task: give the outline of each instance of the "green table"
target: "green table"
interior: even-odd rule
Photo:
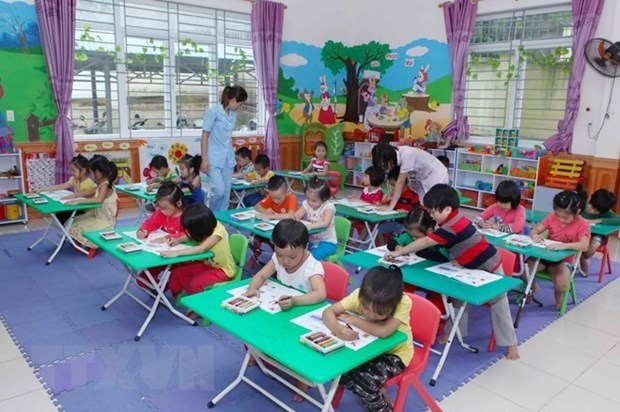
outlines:
[[[76,249],[87,256],[89,252],[76,243],[68,233],[73,223],[76,214],[78,210],[87,210],[101,207],[101,203],[69,204],[64,204],[46,195],[40,195],[40,197],[47,199],[49,203],[41,204],[37,204],[31,199],[22,194],[16,194],[15,198],[29,207],[34,209],[41,214],[43,218],[46,222],[47,226],[41,237],[28,247],[29,251],[46,239],[56,246],[52,254],[46,262],[46,266],[50,264],[59,252],[66,240]],[[71,216],[62,224],[55,215],[60,212],[71,212]],[[49,238],[50,230],[61,238],[57,241]]]
[[[108,241],[101,237],[100,232],[108,232],[110,230],[87,232],[83,235],[104,251],[110,254],[121,262],[128,269],[128,275],[120,292],[113,297],[100,308],[104,311],[124,295],[128,296],[141,306],[146,309],[149,313],[134,339],[138,342],[161,304],[178,317],[194,326],[198,325],[195,321],[190,319],[176,309],[170,302],[164,293],[170,276],[172,264],[211,258],[214,254],[210,251],[200,254],[167,258],[162,257],[154,253],[143,251],[124,253],[117,248],[118,244],[130,242],[137,244],[141,243],[123,233],[138,230],[138,227],[118,229],[116,233],[122,234],[122,239]],[[142,270],[145,274],[152,292],[144,288],[139,288],[155,300],[150,307],[129,290],[129,286]],[[149,269],[157,267],[165,267],[164,271],[157,277],[152,275]]]
[[[233,182],[231,186],[231,190],[236,199],[237,209],[245,208],[246,206],[243,202],[244,196],[245,198],[246,191],[254,189],[263,188],[267,186],[267,183],[252,183],[246,182],[240,179],[233,179]]]
[[[116,190],[129,195],[135,199],[137,207],[140,212],[136,221],[139,222],[146,218],[152,213],[146,208],[150,204],[154,206],[157,191],[146,191],[146,183],[134,183],[132,184],[115,185]],[[137,190],[130,190],[130,188],[137,188]]]
[[[246,375],[247,366],[251,356],[255,358],[262,371],[293,390],[297,389],[293,385],[265,365],[264,361],[309,384],[318,385],[322,401],[317,400],[304,393],[304,397],[324,411],[330,410],[332,400],[342,374],[386,352],[406,340],[406,335],[398,331],[389,337],[380,339],[357,351],[345,348],[325,356],[300,343],[299,336],[309,331],[290,321],[295,318],[318,308],[326,303],[294,307],[289,311],[285,311],[275,314],[270,314],[260,309],[255,310],[245,315],[238,315],[220,307],[220,302],[232,296],[226,291],[250,283],[250,278],[239,283],[223,287],[211,289],[205,292],[182,298],[182,304],[236,337],[248,344],[248,350],[243,361],[237,378],[219,394],[209,402],[208,406],[212,407],[243,381],[247,383],[287,411],[294,411]],[[325,384],[331,381],[330,390],[325,390]]]
[[[379,224],[398,219],[406,218],[407,214],[406,212],[397,212],[389,214],[365,213],[360,212],[357,208],[341,204],[336,204],[336,214],[351,219],[356,219],[364,222],[365,227],[368,234],[368,240],[361,240],[351,239],[349,240],[358,243],[358,247],[353,249],[361,250],[362,245],[366,245],[370,248],[376,247],[376,239],[379,232]]]
[[[591,225],[591,233],[603,236],[607,236],[615,232],[620,230],[620,226],[600,224]],[[531,222],[538,223],[545,219],[551,212],[547,212],[536,210],[526,210],[526,220]]]
[[[271,222],[268,220],[260,220],[255,218],[241,221],[233,218],[232,215],[239,213],[256,210],[252,207],[247,207],[249,208],[233,209],[223,211],[219,211],[215,213],[217,220],[222,223],[232,226],[239,231],[249,232],[254,235],[256,235],[271,239],[272,231],[265,231],[255,227],[255,224],[263,222]],[[324,229],[314,229],[308,231],[310,235],[322,232]]]
[[[332,180],[336,180],[337,178],[333,176],[324,175],[308,174],[303,174],[299,171],[285,170],[278,170],[274,171],[275,175],[281,176],[286,178],[288,187],[291,192],[298,194],[303,194],[303,187],[301,192],[294,191],[292,187],[294,181],[297,180],[304,182],[310,181],[314,176],[318,176],[319,179],[326,181]]]
[[[518,278],[504,277],[494,282],[479,287],[475,287],[427,270],[430,267],[438,265],[438,262],[425,260],[416,264],[401,267],[404,281],[409,284],[441,294],[448,314],[452,321],[452,325],[445,348],[441,353],[440,360],[430,381],[430,385],[434,386],[444,365],[454,339],[456,336],[460,346],[474,353],[478,353],[477,349],[464,342],[458,327],[467,304],[482,305],[500,295],[520,286],[521,282]],[[379,259],[377,255],[366,252],[351,253],[341,258],[342,262],[369,269],[376,266]],[[456,312],[451,302],[448,301],[448,297],[460,300],[465,303]]]
[[[578,263],[581,253],[574,250],[550,250],[535,246],[519,246],[506,242],[505,237],[500,238],[496,237],[486,236],[487,241],[497,247],[516,253],[519,257],[522,270],[524,270],[527,280],[526,287],[524,291],[524,296],[534,298],[531,289],[541,259],[553,262],[558,262],[575,254]],[[527,299],[522,298],[518,309],[514,324],[516,329],[518,326],[522,312]],[[535,259],[531,272],[527,262],[528,256]],[[573,277],[577,269],[578,265],[573,265],[573,269],[570,276]],[[541,307],[543,303],[537,302]]]

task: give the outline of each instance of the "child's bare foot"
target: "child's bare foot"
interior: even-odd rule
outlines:
[[[584,277],[587,277],[589,273],[589,260],[585,259],[582,258],[580,262],[580,271],[578,267],[577,273]]]
[[[510,360],[517,360],[521,357],[519,355],[518,347],[517,345],[513,345],[508,347],[506,355],[506,358]]]
[[[448,342],[449,338],[449,335],[446,333],[444,333],[438,338],[438,342],[443,345],[444,345]]]
[[[534,296],[538,289],[538,286],[536,282],[533,282],[530,290],[530,294],[526,297],[526,304],[531,304],[533,300]]]
[[[189,319],[194,320],[198,319],[201,316],[196,313],[192,311],[189,311],[185,314]]]
[[[250,358],[248,362],[248,367],[255,367],[257,364],[256,360],[251,356],[250,357]]]
[[[309,386],[302,382],[298,380],[296,380],[295,385],[299,390],[305,393],[307,393],[309,389]],[[297,403],[299,403],[305,400],[305,398],[299,394],[298,393],[294,393],[293,398],[292,400]]]
[[[394,408],[394,404],[392,400],[388,395],[387,391],[385,387],[381,387],[381,392],[384,398],[391,408],[392,409]]]

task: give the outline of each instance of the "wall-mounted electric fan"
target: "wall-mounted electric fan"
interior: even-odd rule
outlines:
[[[620,41],[613,43],[608,40],[600,38],[593,38],[586,43],[584,51],[587,60],[595,70],[604,75],[610,77],[616,77],[620,76]]]

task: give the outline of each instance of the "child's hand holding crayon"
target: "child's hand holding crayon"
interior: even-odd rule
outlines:
[[[283,311],[286,311],[292,308],[294,305],[293,297],[291,296],[282,296],[278,298],[278,304]]]
[[[244,296],[249,297],[253,297],[258,298],[260,297],[260,293],[258,289],[250,288],[248,288],[244,294]]]

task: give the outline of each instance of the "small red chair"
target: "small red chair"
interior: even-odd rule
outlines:
[[[339,301],[345,298],[347,294],[347,289],[349,282],[349,273],[342,267],[334,263],[328,262],[321,262],[325,272],[324,275],[324,281],[326,286],[327,298],[328,300]]]
[[[609,275],[612,273],[610,255],[609,257],[608,243],[609,235],[605,239],[604,243],[599,246],[596,251],[602,254],[601,263],[599,274],[598,283],[602,283],[605,272],[605,266],[607,266]]]
[[[334,171],[328,171],[326,176],[333,177],[337,178],[335,179],[326,180],[329,187],[332,197],[336,198],[335,197],[340,187],[341,181],[341,176],[340,172]]]
[[[406,293],[412,300],[412,308],[410,314],[410,323],[414,340],[422,344],[421,348],[416,347],[413,358],[404,372],[396,376],[385,382],[384,387],[394,385],[398,385],[398,390],[396,399],[394,404],[393,411],[400,412],[404,410],[409,388],[410,385],[415,389],[422,399],[432,412],[442,412],[440,408],[421,382],[419,378],[426,368],[428,361],[431,347],[435,342],[441,314],[438,308],[423,297],[414,294]],[[337,408],[340,402],[345,388],[339,385],[332,403],[333,408]]]
[[[516,259],[516,254],[505,249],[497,248],[497,249],[501,256],[501,263],[504,275],[512,277],[514,272]],[[494,334],[492,330],[488,346],[488,351],[492,353],[495,349],[496,345]]]

